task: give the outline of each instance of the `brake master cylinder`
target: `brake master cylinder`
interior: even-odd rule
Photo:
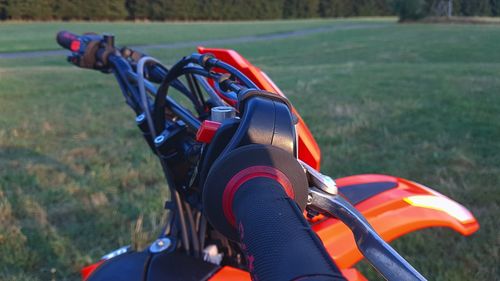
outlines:
[[[211,120],[217,122],[222,123],[224,120],[233,118],[236,116],[236,112],[234,108],[229,106],[216,106],[218,107],[213,107],[211,110]]]

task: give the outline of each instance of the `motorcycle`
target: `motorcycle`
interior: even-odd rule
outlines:
[[[101,71],[115,76],[126,102],[135,113],[135,122],[152,152],[158,157],[170,191],[170,200],[165,205],[169,215],[157,239],[147,249],[136,251],[126,246],[105,255],[97,262],[81,269],[82,278],[87,281],[108,280],[333,280],[367,280],[353,265],[365,258],[386,280],[426,280],[423,276],[416,270],[387,243],[410,232],[429,227],[448,227],[465,236],[478,230],[479,224],[472,214],[462,205],[422,184],[393,176],[373,174],[354,175],[333,180],[320,172],[320,149],[304,121],[287,98],[266,74],[233,50],[198,47],[198,52],[183,58],[169,69],[154,58],[128,47],[118,48],[112,35],[84,34],[79,36],[63,30],[57,34],[57,43],[71,51],[68,61],[79,67]],[[181,103],[168,94],[174,89],[189,101]]]

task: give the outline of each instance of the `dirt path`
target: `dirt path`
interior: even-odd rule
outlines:
[[[342,30],[371,29],[382,28],[389,25],[384,23],[376,24],[363,24],[347,23],[345,24],[337,24],[328,26],[291,31],[258,35],[254,35],[231,38],[196,41],[179,42],[173,43],[129,46],[132,48],[140,50],[165,49],[176,49],[197,46],[207,46],[214,47],[218,45],[234,44],[243,43],[263,41],[275,40],[306,36],[320,33],[324,33]],[[45,50],[43,51],[30,51],[22,52],[0,53],[0,59],[33,58],[44,57],[49,56],[64,55],[69,52],[65,50]]]

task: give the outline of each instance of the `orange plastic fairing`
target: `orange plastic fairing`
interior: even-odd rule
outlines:
[[[85,267],[83,269],[82,268],[80,272],[83,281],[87,280],[88,277],[101,265],[106,261],[104,260],[99,260],[99,261],[95,263]]]
[[[479,224],[470,212],[458,203],[439,193],[420,184],[396,177],[381,175],[356,175],[335,180],[341,192],[342,186],[380,182],[394,182],[398,184],[395,188],[385,191],[357,204],[356,208],[363,214],[385,241],[391,241],[403,235],[419,229],[433,227],[448,227],[466,236],[471,234],[478,230]],[[327,219],[314,223],[312,228],[319,235],[328,251],[341,269],[350,268],[363,257],[357,248],[351,232],[344,224],[334,219]]]
[[[209,279],[211,281],[229,281],[238,280],[246,281],[246,280],[250,281],[251,279],[249,272],[245,271],[235,268],[227,266],[224,266]]]
[[[258,68],[254,66],[234,50],[198,47],[198,52],[202,54],[210,53],[219,59],[233,66],[243,73],[259,87],[264,90],[278,94],[284,97],[285,96],[266,74]],[[295,109],[296,108],[292,108],[293,113],[298,117],[298,123],[296,128],[298,135],[298,158],[317,170],[320,170],[320,165],[321,155],[319,147],[304,121]]]
[[[341,269],[341,272],[345,278],[349,281],[368,281],[357,269],[353,268],[350,268],[346,269]]]

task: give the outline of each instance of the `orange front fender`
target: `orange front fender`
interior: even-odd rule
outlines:
[[[385,241],[391,241],[403,235],[419,229],[434,227],[448,227],[466,236],[471,234],[478,230],[479,226],[478,222],[466,208],[445,196],[431,189],[417,183],[400,178],[382,175],[358,175],[341,178],[336,180],[340,193],[342,188],[354,185],[362,185],[366,184],[366,188],[370,188],[370,183],[387,182],[395,182],[395,187],[373,196],[355,205]],[[357,248],[351,232],[343,223],[335,219],[321,219],[312,224],[313,230],[319,235],[328,251],[341,269],[349,268],[362,259],[362,255]]]

